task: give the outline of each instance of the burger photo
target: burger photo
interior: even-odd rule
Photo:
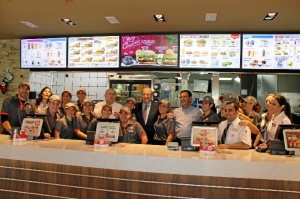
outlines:
[[[193,42],[192,40],[188,39],[189,40],[184,40],[183,42],[185,47],[191,47]]]
[[[201,40],[197,40],[197,46],[200,47],[205,47],[206,43],[206,40],[204,39],[199,39]]]
[[[156,53],[154,51],[150,50],[146,49],[148,50],[137,50],[136,53],[136,59],[138,62],[138,64],[148,64],[146,65],[156,64],[155,58],[157,57]]]
[[[173,50],[172,49],[168,49],[167,51],[166,49],[166,54],[163,55],[163,64],[168,65],[177,65],[178,61],[178,57],[177,54],[173,53]]]

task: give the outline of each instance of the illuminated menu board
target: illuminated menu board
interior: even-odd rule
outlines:
[[[121,67],[125,67],[144,68],[146,67],[151,68],[178,68],[178,34],[163,34],[161,35],[131,35],[121,36],[121,58],[120,63]]]
[[[258,69],[256,70],[265,69],[272,69],[279,70],[277,69],[294,70],[300,70],[300,35],[290,34],[243,34],[243,44],[242,67],[244,69]]]
[[[119,60],[119,36],[97,36],[93,37],[69,37],[68,56],[68,68],[118,68]]]
[[[59,68],[66,68],[66,49],[67,43],[66,45],[67,38],[39,38],[35,39],[21,39],[21,69],[27,69],[42,68],[46,69]]]
[[[180,62],[179,67],[182,68],[208,69],[227,69],[231,68],[238,69],[240,68],[240,54],[241,34],[180,34]]]

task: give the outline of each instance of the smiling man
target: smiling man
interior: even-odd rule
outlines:
[[[18,93],[14,96],[7,97],[3,102],[2,109],[0,113],[1,117],[1,121],[4,127],[3,132],[5,134],[12,134],[12,128],[15,127],[21,127],[23,120],[26,116],[26,114],[34,114],[34,107],[33,103],[29,100],[27,98],[28,94],[29,96],[30,89],[30,85],[28,82],[24,82],[19,85],[18,89]]]
[[[238,116],[239,112],[238,109],[239,109],[237,104],[233,102],[227,102],[224,109],[225,113],[226,120],[220,123],[219,126],[219,136],[218,138],[221,144],[218,145],[218,149],[249,149],[251,146],[251,133],[249,127],[240,125],[239,122],[241,121]]]
[[[191,136],[192,124],[193,121],[198,121],[200,120],[201,112],[198,108],[191,106],[192,97],[192,93],[190,91],[186,90],[182,90],[180,93],[180,99],[181,107],[175,109],[173,112],[175,123],[175,127],[176,137],[175,141],[181,143],[180,137],[189,137]]]

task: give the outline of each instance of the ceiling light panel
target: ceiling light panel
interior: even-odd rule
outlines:
[[[265,21],[269,21],[273,20],[277,17],[279,13],[274,12],[271,12],[267,13],[265,17],[262,19]]]
[[[153,16],[156,22],[165,22],[165,18],[164,15],[160,14],[157,14],[153,15]]]
[[[206,13],[205,21],[216,21],[217,15],[217,13]]]
[[[105,17],[107,21],[108,21],[112,24],[119,24],[120,22],[113,16],[109,16]]]
[[[20,21],[21,23],[31,28],[37,28],[38,26],[28,21]]]

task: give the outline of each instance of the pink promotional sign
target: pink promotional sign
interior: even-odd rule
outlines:
[[[132,67],[130,66],[138,67],[142,66],[161,67],[178,67],[178,34],[164,34],[162,35],[131,35],[121,36],[121,67]]]

